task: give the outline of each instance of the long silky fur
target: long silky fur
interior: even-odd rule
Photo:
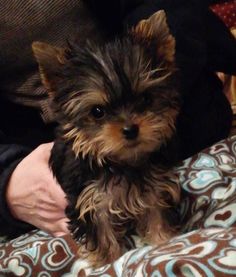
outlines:
[[[40,66],[43,81],[50,92],[54,109],[59,125],[50,160],[52,171],[65,192],[69,203],[66,213],[70,221],[68,226],[79,246],[79,254],[87,258],[93,266],[99,266],[113,261],[120,256],[131,235],[138,234],[147,242],[157,244],[171,236],[176,231],[178,218],[175,211],[180,200],[180,189],[176,180],[169,175],[168,170],[176,161],[177,146],[175,134],[175,124],[180,108],[180,101],[175,77],[176,69],[171,59],[174,52],[174,41],[167,28],[163,13],[158,14],[163,17],[158,23],[160,28],[164,28],[163,44],[173,48],[168,51],[161,51],[161,59],[157,54],[158,48],[156,42],[151,46],[151,41],[154,29],[150,29],[147,48],[142,35],[151,27],[144,27],[145,22],[138,28],[122,38],[114,40],[103,45],[98,45],[88,42],[83,49],[74,44],[64,51],[37,43],[33,46]],[[122,135],[122,127],[130,122],[139,126],[138,144],[134,146]],[[91,108],[97,105],[105,106],[106,116],[98,120],[91,115]],[[146,22],[149,26],[155,18]],[[166,62],[163,55],[168,55]]]
[[[76,158],[74,153],[70,144],[63,141],[57,141],[53,149],[50,163],[54,172],[67,195],[69,205],[66,212],[70,220],[70,229],[75,239],[79,244],[79,253],[82,257],[87,258],[93,266],[99,266],[113,261],[119,257],[122,253],[123,249],[127,244],[128,237],[132,234],[139,234],[146,243],[157,244],[167,239],[177,231],[178,227],[178,218],[175,210],[178,205],[180,198],[180,188],[175,178],[164,169],[160,170],[161,166],[157,163],[153,162],[148,163],[139,167],[123,167],[117,164],[107,162],[102,167],[95,162],[92,165],[88,156],[84,158],[80,157]]]

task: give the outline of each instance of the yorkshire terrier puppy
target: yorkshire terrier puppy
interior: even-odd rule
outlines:
[[[175,135],[175,124],[180,108],[179,94],[176,88],[176,72],[174,60],[175,50],[175,41],[168,28],[164,11],[159,11],[148,19],[142,21],[124,37],[99,45],[89,42],[82,48],[76,45],[71,45],[65,50],[39,42],[33,43],[33,51],[39,64],[42,81],[48,90],[59,126],[50,161],[52,170],[67,196],[69,205],[66,211],[69,218],[70,229],[79,245],[80,256],[87,257],[93,266],[99,266],[113,261],[121,255],[130,235],[137,234],[147,243],[158,244],[176,233],[176,208],[180,199],[180,187],[168,172],[171,162],[168,158],[168,152],[172,147]]]

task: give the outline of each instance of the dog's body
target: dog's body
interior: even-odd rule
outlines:
[[[80,252],[87,256],[92,264],[98,266],[112,261],[120,256],[129,236],[136,233],[149,243],[156,244],[171,236],[174,232],[172,212],[178,204],[180,196],[179,186],[172,177],[168,176],[167,169],[173,164],[168,159],[167,150],[174,136],[176,119],[179,112],[179,93],[177,93],[174,61],[175,45],[174,38],[170,35],[164,12],[159,12],[148,20],[142,22],[125,37],[99,46],[88,43],[84,49],[74,46],[65,51],[40,43],[34,43],[33,49],[40,66],[43,81],[52,96],[54,109],[60,125],[50,161],[53,172],[66,193],[69,204],[67,214],[70,220],[70,228],[80,247]],[[159,41],[152,39],[157,36]]]
[[[67,145],[62,141],[57,141],[53,149],[51,161],[53,171],[63,188],[68,198],[69,206],[67,210],[67,215],[70,219],[70,228],[75,238],[79,243],[79,254],[90,259],[91,264],[97,266],[111,262],[120,257],[125,247],[130,247],[128,241],[131,235],[137,234],[142,238],[144,242],[156,245],[163,242],[175,234],[179,223],[177,211],[175,209],[179,201],[180,193],[179,187],[173,178],[175,176],[168,175],[155,164],[147,163],[143,166],[135,167],[128,167],[116,165],[109,162],[100,167],[95,161],[91,169],[91,160],[82,158],[76,159],[74,153],[71,149],[71,145]]]
[[[178,184],[168,172],[169,168],[174,165],[178,157],[179,148],[175,130],[181,108],[181,94],[178,90],[177,76],[178,72],[175,66],[175,40],[169,31],[164,11],[159,11],[147,20],[143,20],[125,36],[102,45],[87,44],[85,48],[71,46],[66,51],[40,43],[34,43],[33,49],[39,64],[43,82],[52,97],[53,107],[59,123],[58,131],[50,162],[53,172],[66,194],[69,202],[67,214],[70,220],[70,227],[75,239],[79,242],[80,254],[88,258],[95,267],[112,261],[120,256],[129,236],[135,233],[139,234],[144,240],[152,244],[157,244],[173,235],[177,231],[176,210],[180,200],[180,189]]]

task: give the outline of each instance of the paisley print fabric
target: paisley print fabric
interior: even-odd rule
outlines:
[[[81,276],[100,276],[104,277],[117,276],[150,276],[154,277],[169,276],[197,277],[204,276],[236,276],[236,135],[216,144],[195,156],[184,161],[181,165],[174,169],[178,176],[183,190],[183,199],[181,207],[182,223],[182,233],[166,243],[156,247],[148,246],[140,246],[136,240],[138,247],[126,253],[115,262],[98,269],[91,269],[86,261],[79,258],[77,251],[77,245],[69,235],[58,238],[53,238],[41,231],[36,230],[11,241],[0,241],[0,276],[29,276],[45,277],[60,276],[64,277]]]

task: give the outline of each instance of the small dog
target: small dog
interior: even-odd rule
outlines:
[[[70,229],[79,245],[80,255],[89,259],[92,265],[96,267],[113,261],[121,255],[124,247],[127,246],[130,235],[139,234],[145,242],[156,245],[172,236],[176,231],[176,208],[180,200],[180,187],[168,171],[174,160],[172,146],[175,139],[175,124],[180,108],[180,99],[176,83],[176,72],[174,59],[175,51],[175,41],[168,28],[164,11],[159,11],[148,19],[142,21],[123,37],[101,45],[96,45],[90,42],[82,49],[77,45],[71,45],[66,50],[38,42],[33,43],[33,51],[38,62],[43,83],[48,90],[59,126],[50,161],[52,170],[67,196],[69,204],[66,213],[70,220]]]

